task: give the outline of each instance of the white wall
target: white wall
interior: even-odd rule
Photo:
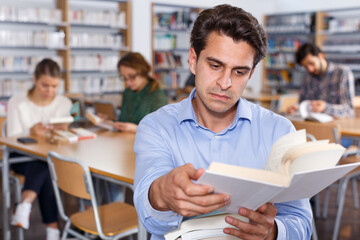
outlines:
[[[345,8],[360,7],[360,1],[358,0],[301,0],[303,1],[295,0],[273,0],[274,4],[274,11],[272,10],[267,11],[267,15],[268,14],[283,12],[292,12],[311,11],[328,10]]]
[[[132,50],[139,52],[144,55],[147,60],[151,63],[151,55],[152,57],[151,48],[151,0],[132,0]],[[240,7],[254,15],[261,22],[263,21],[263,17],[266,12],[272,12],[274,5],[273,0],[258,0],[254,1],[238,0],[168,0],[157,0],[153,3],[158,3],[167,4],[189,6],[209,8],[219,4],[229,4]],[[248,84],[254,91],[258,91],[261,89],[262,65],[260,62],[252,78]]]

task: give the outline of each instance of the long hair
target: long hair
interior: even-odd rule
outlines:
[[[207,9],[200,13],[193,26],[190,39],[191,45],[194,49],[197,56],[199,57],[200,53],[206,46],[209,35],[213,32],[226,35],[231,38],[236,42],[244,41],[254,48],[255,52],[253,67],[255,67],[259,61],[265,57],[268,46],[266,33],[255,17],[254,17],[249,13],[240,8],[231,6],[226,4],[222,4],[210,9]]]
[[[57,78],[61,78],[61,73],[59,65],[54,61],[52,59],[46,58],[45,58],[37,64],[35,69],[34,76],[34,77],[36,81],[43,75],[51,76],[52,77]],[[34,92],[35,88],[35,85],[33,85],[31,89],[28,91],[28,95],[30,95]]]
[[[151,85],[151,87],[150,91],[152,92],[160,88],[160,82],[150,76],[151,67],[150,65],[140,53],[134,52],[129,52],[120,59],[117,65],[117,69],[119,70],[121,66],[125,66],[134,69],[139,75],[148,79]]]

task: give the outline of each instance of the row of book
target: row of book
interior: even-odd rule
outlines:
[[[64,45],[65,33],[62,31],[53,32],[41,31],[18,31],[0,30],[0,46],[5,47],[3,46],[24,47],[34,47],[59,48],[64,48],[65,44]]]
[[[324,29],[324,30],[329,32],[330,33],[338,33],[355,32],[359,32],[360,30],[360,19],[359,17],[347,18],[341,18],[327,17],[329,18],[325,18]]]
[[[298,32],[309,33],[311,30],[313,23],[314,25],[313,20],[312,14],[308,13],[307,13],[302,14],[280,15],[273,15],[267,16],[266,20],[266,24],[265,28],[268,33],[279,33],[294,32]]]
[[[71,24],[97,25],[115,27],[125,27],[126,25],[126,13],[123,11],[118,12],[113,10],[105,10],[101,11],[89,10],[85,10],[81,9],[83,10],[69,10],[69,20]]]
[[[268,39],[269,47],[269,51],[289,51],[294,52],[304,43],[308,41],[307,39],[303,39],[291,37],[281,37],[277,38],[270,38]]]
[[[57,62],[62,70],[63,68],[63,58],[60,56],[50,56],[52,57],[46,56],[0,56],[0,73],[3,72],[26,72],[33,73],[38,62],[45,58],[50,58]]]
[[[98,54],[96,55],[85,55],[87,56],[79,55],[73,55],[70,60],[71,68],[74,71],[117,71],[116,67],[117,65],[118,60],[118,56],[111,56]]]
[[[169,71],[171,72],[159,72],[155,73],[154,78],[158,79],[161,83],[163,89],[173,89],[184,88],[185,86],[186,81],[190,74],[190,72],[188,71],[182,71],[178,72],[174,71]]]
[[[114,76],[115,77],[87,77],[75,78],[71,79],[70,84],[70,92],[73,93],[96,94],[100,94],[108,92],[120,92],[124,90],[124,86],[123,84],[118,77]]]
[[[293,53],[278,53],[276,54],[271,54],[266,56],[266,67],[269,68],[293,68],[295,64],[295,58]]]
[[[112,34],[100,34],[80,33],[72,33],[70,39],[70,46],[74,48],[106,48],[119,49],[123,46],[124,46],[123,42],[123,38],[121,34],[114,35]]]
[[[27,79],[4,79],[0,80],[0,97],[10,97],[14,95],[24,93],[28,91],[33,85],[33,81],[32,77]],[[58,93],[63,95],[64,91],[64,82],[65,81],[61,80],[58,87]]]
[[[183,67],[181,59],[181,55],[178,55],[172,52],[168,52],[164,51],[165,52],[156,52],[155,55],[155,68],[158,69],[180,68],[182,68]]]
[[[0,5],[0,21],[6,21],[23,22],[46,23],[57,24],[61,23],[62,12],[60,9],[56,9],[35,7],[20,7],[14,6]]]
[[[159,50],[180,49],[189,49],[190,47],[189,37],[189,33],[185,32],[181,32],[176,34],[175,33],[171,34],[156,34],[154,37],[154,49]]]
[[[153,17],[153,25],[154,29],[169,30],[187,30],[192,28],[192,25],[199,13],[196,9],[184,8],[185,9],[180,9],[176,11],[172,11],[170,12],[159,10],[159,12],[155,12],[154,16]]]

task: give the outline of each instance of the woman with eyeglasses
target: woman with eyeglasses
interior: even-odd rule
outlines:
[[[164,91],[160,87],[160,82],[149,76],[151,68],[149,64],[141,54],[133,52],[128,53],[119,60],[117,67],[121,77],[120,77],[125,83],[126,88],[123,94],[123,97],[121,110],[121,114],[117,122],[114,123],[114,127],[120,131],[136,133],[138,124],[143,117],[150,113],[167,104],[167,99]]]

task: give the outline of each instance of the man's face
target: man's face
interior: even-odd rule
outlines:
[[[236,111],[236,104],[241,96],[253,72],[253,66],[255,51],[247,42],[235,42],[228,36],[212,32],[209,36],[205,47],[201,52],[200,56],[197,56],[193,48],[190,49],[189,56],[189,62],[191,71],[196,75],[195,81],[196,91],[196,96],[195,101],[209,111],[213,113],[224,113],[228,111]]]
[[[301,62],[301,65],[311,74],[315,76],[319,76],[320,75],[324,72],[323,56],[324,55],[320,54],[317,56],[315,56],[309,53]]]

